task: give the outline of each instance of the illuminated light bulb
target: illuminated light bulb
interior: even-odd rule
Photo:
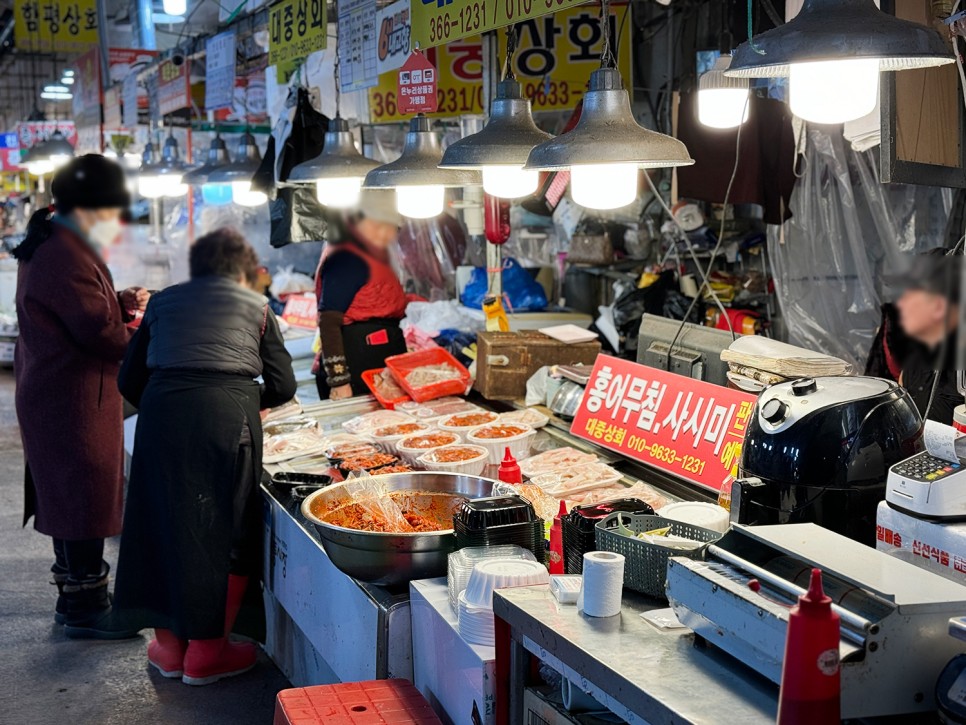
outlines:
[[[511,199],[532,195],[537,189],[539,174],[537,170],[526,170],[521,166],[482,166],[482,178],[484,191],[492,196]]]
[[[164,13],[168,15],[178,16],[182,16],[186,13],[187,7],[187,0],[164,0],[162,5]]]
[[[576,165],[571,168],[571,194],[574,202],[581,206],[592,209],[614,209],[626,206],[637,198],[638,188],[638,167],[634,164],[596,164],[594,165]]]
[[[138,191],[140,195],[146,198],[153,199],[159,198],[165,195],[165,186],[161,176],[142,174],[138,181]]]
[[[316,184],[317,200],[325,206],[336,208],[348,208],[358,204],[361,192],[363,177],[346,177],[340,178],[317,179]]]
[[[205,203],[212,206],[220,206],[230,204],[233,198],[233,192],[231,184],[202,184],[202,198]]]
[[[54,171],[53,163],[49,160],[40,160],[36,161],[27,162],[26,167],[28,174],[35,176],[42,176],[50,174]]]
[[[252,190],[250,181],[238,181],[231,183],[232,191],[232,201],[240,206],[253,207],[267,202],[267,196],[264,192]]]
[[[397,209],[401,215],[413,218],[431,218],[439,215],[443,211],[445,196],[445,187],[440,185],[420,185],[416,186],[400,186],[396,188]]]
[[[827,61],[791,64],[789,78],[789,101],[792,112],[798,117],[810,122],[822,124],[838,124],[865,116],[875,109],[879,85],[879,61],[875,59]]]
[[[50,157],[49,161],[52,170],[56,170],[66,165],[70,161],[72,157],[68,155],[64,154],[57,154]]]
[[[174,182],[166,184],[165,196],[170,197],[181,197],[186,195],[190,188],[188,185],[180,183],[180,178]]]
[[[748,109],[749,91],[745,89],[724,88],[726,89],[702,89],[698,91],[698,118],[703,125],[713,128],[725,129],[738,127],[748,119]]]

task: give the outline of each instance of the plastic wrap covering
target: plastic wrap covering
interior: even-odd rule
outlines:
[[[880,302],[895,295],[877,285],[883,274],[895,270],[903,254],[941,245],[952,194],[936,188],[880,185],[876,151],[854,152],[839,133],[810,127],[807,132],[805,159],[798,162],[802,175],[789,201],[794,216],[782,227],[769,227],[768,246],[774,279],[789,342],[842,358],[861,370],[880,323]]]
[[[467,244],[465,233],[459,221],[448,215],[444,214],[429,220],[404,219],[399,231],[395,262],[403,285],[407,292],[411,292],[430,300],[442,300],[455,298],[455,269],[462,263]]]

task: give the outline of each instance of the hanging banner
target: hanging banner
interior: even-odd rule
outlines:
[[[47,138],[56,131],[60,131],[71,144],[77,146],[77,130],[73,121],[55,121],[26,122],[17,124],[17,133],[20,148],[24,150]]]
[[[190,107],[191,101],[189,65],[186,61],[178,65],[170,60],[165,60],[160,64],[157,75],[157,92],[158,112],[161,117]]]
[[[215,112],[215,120],[221,122],[247,123],[253,125],[269,124],[269,119],[267,107],[266,80],[266,75],[264,71],[258,71],[246,76],[239,76],[235,77],[234,99],[232,104]]]
[[[710,489],[718,490],[736,475],[746,426],[756,400],[754,395],[667,372],[621,359],[600,355],[595,363],[582,401],[572,424],[572,434],[634,459],[644,462]]]
[[[377,71],[379,75],[393,71],[401,67],[409,55],[411,30],[411,17],[409,0],[399,0],[379,10],[376,17],[377,37],[376,49]]]
[[[75,123],[79,126],[91,126],[100,124],[103,103],[102,92],[100,50],[95,46],[75,60],[73,65],[75,72],[75,81],[72,87],[72,110]]]
[[[121,86],[112,86],[104,91],[104,114],[103,123],[105,130],[118,130],[124,127],[122,108]]]
[[[339,75],[342,93],[365,89],[376,85],[378,81],[378,67],[376,57],[377,38],[376,33],[376,0],[342,0],[338,5],[338,31]]]
[[[235,91],[236,37],[235,31],[231,30],[218,34],[206,41],[205,110],[214,110],[230,107],[233,103]]]
[[[591,72],[599,67],[603,39],[595,6],[566,8],[555,14],[522,23],[519,30],[519,44],[512,62],[515,75],[522,85],[524,95],[531,99],[534,111],[571,110],[583,96]],[[426,54],[438,70],[438,110],[435,117],[483,114],[482,65],[483,52],[481,38],[473,37],[428,50]],[[397,80],[395,72],[380,75],[379,84],[369,92],[370,121],[374,123],[397,122],[406,118],[398,109]],[[631,22],[620,23],[626,5],[612,5],[610,20],[611,37],[615,40],[617,66],[627,87],[632,84],[631,39]],[[506,37],[500,34],[499,57],[506,57]]]
[[[413,51],[397,73],[398,81],[397,91],[399,100],[399,113],[406,115],[411,115],[419,113],[434,113],[437,109],[437,70],[422,52]]]
[[[285,0],[269,8],[269,65],[276,66],[280,82],[284,82],[294,68],[310,54],[327,47],[327,17],[326,0]]]
[[[65,54],[82,53],[98,43],[97,0],[14,0],[15,20],[15,44],[17,49],[23,52],[39,52]]]
[[[123,119],[123,126],[129,128],[133,128],[138,125],[139,121],[140,93],[141,90],[136,73],[132,73],[124,79],[121,90]],[[147,103],[147,94],[145,88],[144,93],[144,98]]]
[[[413,42],[416,47],[427,48],[445,44],[492,30],[561,11],[566,8],[584,4],[588,0],[502,0],[486,2],[486,0],[414,0],[411,4]]]

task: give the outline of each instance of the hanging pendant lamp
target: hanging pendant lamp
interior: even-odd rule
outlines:
[[[492,101],[489,119],[482,130],[453,143],[445,151],[439,168],[468,169],[481,169],[484,192],[503,198],[518,198],[532,194],[537,188],[539,171],[523,169],[531,150],[536,146],[552,139],[551,135],[539,129],[534,123],[531,112],[531,102],[523,97],[520,82],[508,78],[498,84],[496,97]]]
[[[49,159],[43,158],[35,151],[35,147],[32,147],[21,153],[19,164],[29,175],[37,177],[44,176],[54,171],[53,166]]]
[[[732,77],[789,78],[789,102],[793,113],[806,120],[818,123],[839,123],[861,117],[874,109],[877,99],[880,71],[896,71],[942,65],[955,61],[949,45],[933,28],[900,19],[879,10],[872,0],[806,0],[800,13],[788,23],[753,38],[738,46],[726,75]]]
[[[600,68],[591,74],[589,90],[585,95],[580,119],[572,130],[537,146],[530,153],[525,169],[546,170],[571,170],[571,193],[576,204],[595,209],[611,209],[625,206],[637,198],[638,168],[669,168],[694,164],[685,145],[675,138],[641,127],[633,117],[628,93],[623,87],[620,74],[615,68]]]
[[[74,148],[60,130],[55,130],[48,139],[41,144],[41,149],[43,153],[50,162],[55,170],[66,164],[74,155]]]
[[[205,163],[201,166],[185,174],[182,180],[185,184],[193,185],[206,184],[213,172],[228,165],[231,161],[225,141],[218,133],[209,146]]]
[[[414,218],[430,218],[442,213],[446,187],[481,185],[480,172],[463,169],[439,169],[442,151],[438,137],[431,127],[430,119],[423,116],[415,116],[410,122],[410,127],[402,154],[398,159],[369,171],[365,179],[364,188],[396,188],[397,211],[402,215]]]
[[[342,117],[335,117],[330,123],[324,138],[323,150],[317,157],[294,166],[287,180],[292,183],[315,183],[319,202],[324,205],[337,208],[345,208],[354,206],[358,203],[363,182],[370,170],[378,167],[379,163],[362,155],[357,150],[347,122]]]
[[[697,103],[698,119],[704,125],[712,128],[725,129],[734,128],[745,122],[748,117],[749,93],[749,81],[744,78],[734,78],[724,75],[731,62],[731,55],[721,54],[711,69],[700,76],[698,84]]]
[[[223,167],[212,172],[209,177],[209,183],[220,184],[232,184],[232,200],[237,204],[244,206],[253,207],[267,202],[267,196],[264,192],[252,190],[252,178],[261,164],[261,155],[254,137],[251,133],[247,132],[241,138],[235,154],[235,161]]]
[[[178,144],[171,131],[165,141],[159,160],[152,142],[147,144],[143,153],[138,185],[139,194],[147,198],[174,197],[184,196],[190,188],[182,180],[187,168],[181,158]]]

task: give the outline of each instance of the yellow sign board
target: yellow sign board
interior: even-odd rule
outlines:
[[[97,0],[15,0],[15,46],[21,51],[68,54],[84,52],[98,43]]]
[[[534,111],[571,110],[583,96],[591,72],[599,67],[603,35],[600,28],[598,6],[567,8],[557,13],[521,23],[517,48],[512,61],[513,72],[522,85],[524,95],[532,101]],[[480,37],[471,37],[428,50],[427,55],[438,69],[438,111],[430,116],[449,117],[465,114],[483,114],[482,58],[483,52]],[[379,75],[379,84],[369,90],[370,121],[375,124],[407,120],[397,109],[397,71]],[[620,37],[614,52],[626,87],[631,85],[631,23],[620,23],[625,5],[611,7],[610,28],[612,38]],[[506,37],[500,39],[499,57],[506,57]]]
[[[277,66],[280,78],[289,72],[309,55],[314,52],[325,49],[327,44],[327,17],[326,0],[284,0],[269,9],[269,65]]]
[[[588,0],[411,0],[412,40],[420,48],[430,48],[549,14],[555,13],[567,8],[585,4]]]

